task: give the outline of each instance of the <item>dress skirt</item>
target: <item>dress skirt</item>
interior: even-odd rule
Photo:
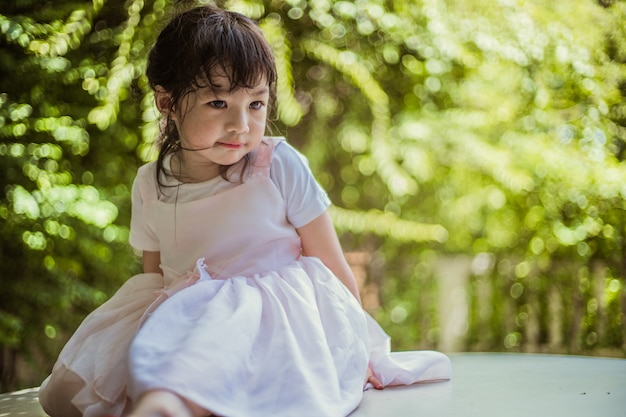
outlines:
[[[285,417],[346,417],[361,401],[368,363],[385,387],[450,379],[450,361],[444,354],[432,351],[390,352],[389,338],[376,322],[366,313],[345,286],[316,258],[302,257],[279,269],[259,274],[212,279],[209,267],[199,261],[194,274],[175,280],[165,290],[161,274],[140,274],[129,279],[112,298],[87,317],[63,350],[53,372],[69,371],[80,379],[82,385],[71,401],[84,417],[126,416],[136,399],[147,390],[164,389],[176,392],[219,416],[236,417],[262,416]],[[54,397],[64,386],[42,383],[40,396]],[[46,410],[54,417],[70,414]]]

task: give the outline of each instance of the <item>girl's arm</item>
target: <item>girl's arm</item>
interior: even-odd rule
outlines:
[[[143,269],[144,273],[157,273],[162,274],[162,271],[160,267],[160,252],[143,251]]]
[[[303,255],[307,256],[318,257],[342,282],[350,291],[360,303],[361,301],[356,280],[353,273],[346,260],[338,238],[328,212],[325,212],[304,226],[296,229],[301,238],[302,243]]]

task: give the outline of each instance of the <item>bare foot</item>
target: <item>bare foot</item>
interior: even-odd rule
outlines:
[[[200,417],[211,416],[211,413],[195,404],[188,401],[174,393],[166,390],[154,390],[146,393],[140,398],[132,414],[128,417]]]

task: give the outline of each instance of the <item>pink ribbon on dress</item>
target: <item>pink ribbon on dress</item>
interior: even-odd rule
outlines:
[[[168,298],[181,290],[191,286],[200,281],[208,280],[212,279],[211,275],[206,271],[205,257],[197,259],[196,266],[193,271],[189,271],[179,277],[174,279],[170,284],[155,292],[154,294],[156,298],[148,307],[140,319],[138,329],[142,325],[160,304]]]

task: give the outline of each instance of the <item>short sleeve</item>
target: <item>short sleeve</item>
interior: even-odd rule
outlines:
[[[292,225],[297,228],[304,226],[326,211],[331,203],[327,193],[318,183],[311,172],[307,158],[286,142],[280,140],[275,146],[270,168],[270,177],[281,193],[286,202],[287,212],[287,218]]]
[[[155,187],[155,180],[152,179],[150,174],[154,172],[154,164],[149,164],[140,168],[133,184],[132,191],[132,206],[130,230],[129,242],[134,248],[144,251],[160,251],[159,241],[155,231],[149,221],[149,216],[147,212],[147,207],[153,199],[149,197],[157,192],[150,193],[151,189]]]

